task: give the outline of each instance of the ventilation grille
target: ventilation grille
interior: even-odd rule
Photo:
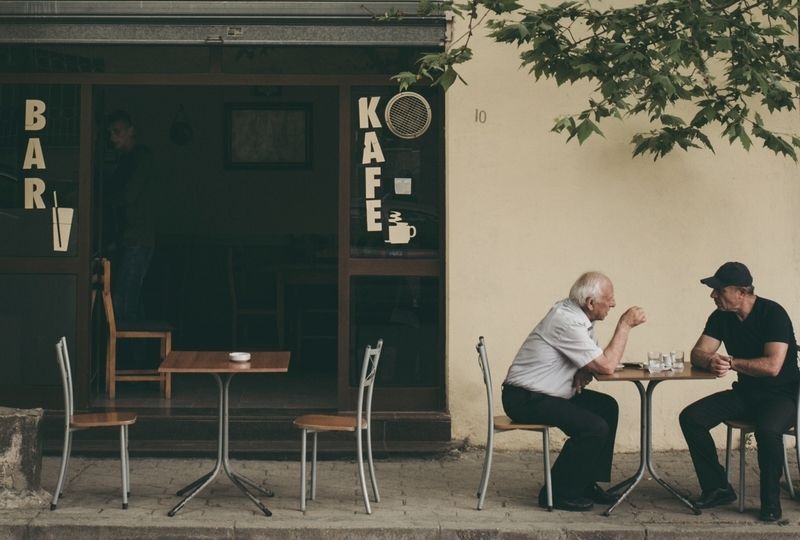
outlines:
[[[402,92],[392,97],[386,105],[385,117],[388,128],[395,135],[404,139],[416,139],[426,132],[431,122],[431,109],[425,98],[415,92]]]

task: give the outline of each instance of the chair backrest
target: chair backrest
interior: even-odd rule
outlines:
[[[480,336],[476,348],[478,355],[478,362],[481,369],[486,392],[487,402],[487,409],[489,425],[491,426],[494,421],[494,412],[492,382],[492,378],[484,336]]]
[[[62,336],[56,343],[55,347],[57,359],[61,376],[64,395],[65,420],[68,428],[73,414],[74,408],[71,369],[67,347],[66,338]]]
[[[102,269],[102,296],[105,315],[109,328],[110,334],[116,334],[116,324],[113,304],[111,292],[111,262],[106,258],[101,258],[100,262]]]
[[[366,408],[366,419],[368,426],[371,422],[372,401],[375,379],[383,344],[383,340],[380,338],[374,348],[369,345],[366,346],[361,373],[358,395],[357,414],[357,429],[361,431],[361,422],[364,415],[364,408]]]
[[[230,298],[234,311],[240,305],[244,307],[275,308],[277,304],[280,284],[280,274],[276,268],[273,254],[265,249],[229,247],[227,252],[228,280]]]

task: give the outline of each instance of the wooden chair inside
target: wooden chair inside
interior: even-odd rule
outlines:
[[[71,452],[72,435],[75,431],[103,427],[118,427],[120,431],[120,452],[122,484],[122,508],[127,510],[130,491],[130,477],[128,453],[128,427],[136,422],[137,417],[134,413],[122,412],[113,412],[74,414],[74,405],[70,361],[65,337],[61,337],[56,344],[56,353],[63,385],[65,422],[64,429],[64,442],[62,452],[62,457],[57,484],[51,503],[50,510],[56,510],[59,498],[63,495],[63,491],[68,463]]]
[[[269,253],[259,252],[257,248],[248,249],[231,247],[228,251],[228,279],[231,307],[231,340],[232,348],[236,349],[242,337],[248,338],[248,333],[255,321],[269,320],[274,322],[278,349],[282,349],[284,341],[284,291],[281,272],[269,259]],[[244,336],[239,335],[244,332]]]
[[[170,324],[162,321],[118,321],[115,316],[111,290],[111,263],[107,258],[102,258],[98,261],[102,285],[102,296],[104,311],[108,329],[108,335],[106,361],[106,389],[110,399],[115,399],[117,382],[136,381],[159,381],[165,399],[171,399],[171,373],[158,373],[158,367],[150,369],[117,369],[117,341],[124,339],[155,339],[160,340],[160,365],[171,351],[172,337],[172,330]]]

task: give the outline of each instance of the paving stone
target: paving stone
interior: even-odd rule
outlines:
[[[707,540],[714,535],[725,538],[800,537],[800,506],[785,493],[782,500],[785,520],[778,525],[758,522],[758,476],[756,455],[748,453],[746,513],[738,513],[736,504],[710,510],[697,517],[653,480],[645,479],[609,517],[603,517],[601,506],[583,514],[539,509],[536,498],[543,481],[540,452],[497,452],[483,511],[476,510],[476,493],[484,454],[478,449],[440,458],[401,458],[375,463],[382,501],[372,503],[373,515],[366,515],[354,461],[319,461],[317,501],[308,501],[306,513],[299,511],[299,463],[288,461],[232,460],[232,468],[277,494],[262,501],[274,514],[268,519],[221,473],[210,487],[191,500],[177,516],[169,518],[166,512],[181,500],[174,492],[211,469],[213,463],[206,459],[170,459],[136,458],[131,459],[131,486],[133,492],[128,510],[121,510],[119,462],[112,459],[72,458],[69,479],[57,512],[44,508],[13,512],[0,510],[0,539],[93,538],[263,538],[336,540],[342,538],[481,540],[485,539],[514,540],[525,538],[566,540],[623,539]],[[687,452],[659,452],[653,457],[660,475],[679,488],[695,496],[698,487]],[[637,470],[639,455],[621,454],[615,457],[614,480],[618,481]],[[41,483],[46,488],[54,486],[60,462],[57,457],[44,457]],[[734,467],[731,478],[738,478],[738,468]],[[797,470],[792,457],[789,465]]]

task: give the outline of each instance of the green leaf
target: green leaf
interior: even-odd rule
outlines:
[[[679,117],[671,115],[666,114],[662,114],[660,117],[661,122],[665,125],[674,126],[684,126],[685,122]]]
[[[726,37],[721,37],[716,39],[716,46],[717,50],[724,51],[728,51],[732,49],[732,42],[730,38]]]
[[[596,124],[589,119],[585,119],[578,125],[576,131],[579,143],[582,145],[585,140],[593,133],[597,133],[603,135]]]
[[[455,81],[458,75],[456,71],[451,67],[453,66],[448,66],[444,73],[433,83],[440,85],[445,92]]]

